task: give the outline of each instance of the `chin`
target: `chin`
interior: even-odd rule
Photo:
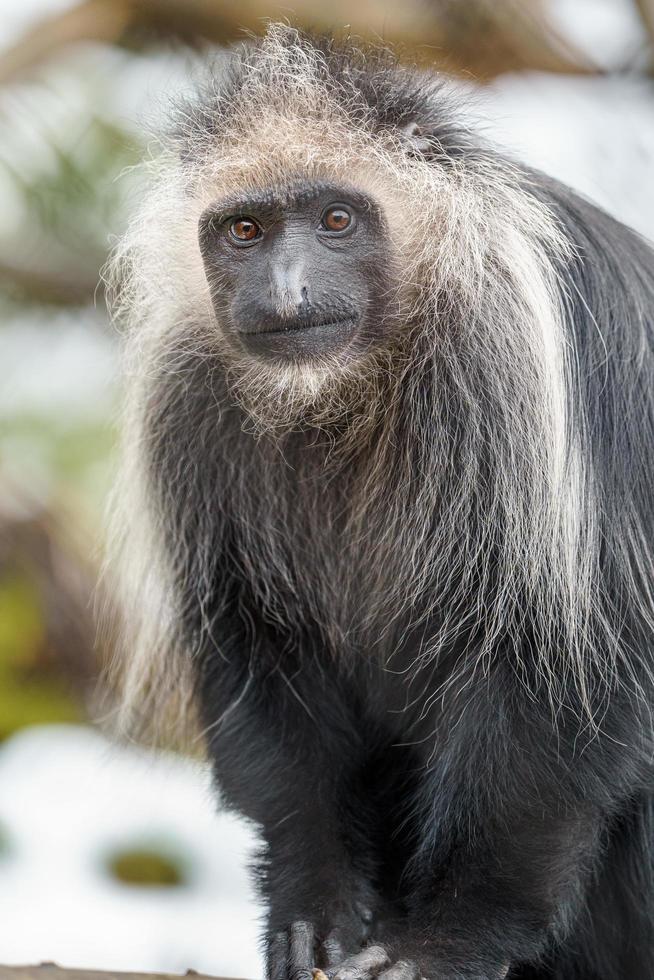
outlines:
[[[233,344],[224,359],[226,378],[231,395],[245,412],[255,430],[276,434],[315,424],[325,429],[358,412],[365,414],[378,389],[378,379],[373,360],[363,352],[357,352],[351,343],[327,343],[329,331],[321,330],[321,344],[298,345],[295,337],[280,339],[280,347],[270,345],[268,336],[262,348],[236,350]]]

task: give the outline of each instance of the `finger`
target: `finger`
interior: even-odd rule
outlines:
[[[287,932],[279,932],[273,936],[269,946],[268,955],[268,964],[267,975],[270,980],[286,980],[288,959],[288,950],[289,946]]]
[[[325,965],[328,969],[336,967],[345,960],[345,951],[341,941],[336,931],[332,931],[323,942],[322,949]]]
[[[311,980],[314,963],[314,930],[311,924],[304,922],[294,922],[290,928],[290,949],[288,959],[288,975],[291,980]]]
[[[359,953],[346,959],[338,966],[336,970],[330,973],[332,980],[367,980],[371,976],[375,975],[389,963],[387,951],[380,946],[370,946]]]
[[[378,980],[420,980],[420,971],[417,966],[413,961],[404,961],[400,960],[393,964],[387,969],[380,974]]]

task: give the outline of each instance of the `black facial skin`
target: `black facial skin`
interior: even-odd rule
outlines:
[[[384,322],[389,291],[384,281],[391,261],[387,234],[379,208],[368,198],[354,189],[330,184],[301,181],[284,191],[216,202],[204,211],[199,222],[199,243],[219,323],[231,344],[256,356],[300,360],[345,349],[357,352],[380,340],[380,327]]]

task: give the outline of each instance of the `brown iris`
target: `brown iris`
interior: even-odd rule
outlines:
[[[352,219],[351,214],[344,207],[332,207],[325,212],[322,219],[322,224],[327,230],[337,232],[346,230],[350,226]]]
[[[240,242],[250,242],[255,240],[261,234],[261,230],[258,224],[250,218],[245,217],[235,219],[231,222],[229,230],[231,235]]]

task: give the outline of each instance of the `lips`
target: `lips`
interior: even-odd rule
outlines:
[[[351,314],[346,316],[318,318],[295,318],[291,320],[278,320],[259,322],[249,326],[239,328],[238,332],[247,336],[262,335],[281,335],[303,331],[308,331],[343,327],[348,325],[353,326],[356,320],[355,315]]]
[[[253,354],[300,359],[333,352],[347,344],[354,333],[358,320],[356,316],[350,315],[346,317],[302,318],[295,318],[291,320],[258,322],[250,328],[238,330],[241,343]]]

